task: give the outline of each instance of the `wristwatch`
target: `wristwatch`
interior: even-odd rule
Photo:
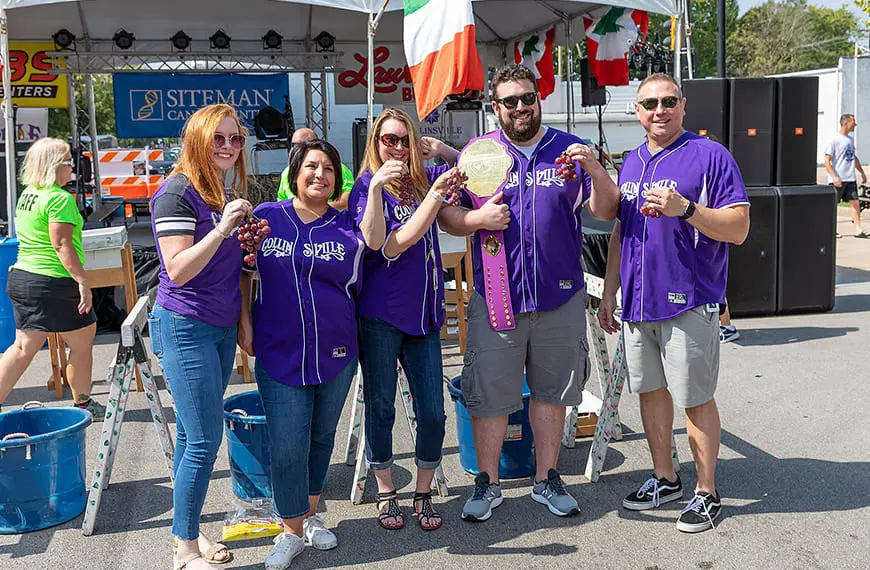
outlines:
[[[681,217],[683,219],[688,219],[694,214],[696,209],[696,205],[694,201],[689,201]]]

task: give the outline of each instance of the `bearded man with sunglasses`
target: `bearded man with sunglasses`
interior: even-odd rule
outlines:
[[[742,244],[749,232],[749,202],[739,169],[730,153],[718,143],[682,129],[686,101],[673,77],[657,73],[645,79],[638,88],[636,111],[648,139],[627,157],[618,176],[621,199],[617,225],[611,236],[603,297],[597,318],[608,333],[621,330],[614,318],[617,289],[622,282],[622,321],[630,391],[639,395],[642,420],[653,461],[654,474],[622,500],[626,510],[648,510],[683,497],[682,483],[675,470],[671,456],[674,404],[685,409],[688,435],[698,476],[693,497],[678,517],[677,528],[684,532],[699,532],[712,528],[721,511],[721,500],[715,484],[715,470],[720,441],[720,420],[714,396],[719,369],[719,303],[724,303],[727,277],[728,243]]]
[[[521,65],[507,65],[496,72],[492,81],[492,107],[502,128],[470,142],[463,152],[472,153],[471,145],[501,148],[499,160],[510,167],[504,187],[488,203],[501,201],[509,210],[509,223],[500,239],[489,234],[483,239],[486,252],[482,252],[480,231],[474,236],[473,257],[475,291],[468,305],[468,333],[461,385],[472,422],[479,472],[472,495],[463,506],[462,519],[483,522],[502,501],[499,479],[499,458],[510,414],[523,409],[523,376],[532,392],[529,414],[534,437],[536,468],[531,497],[558,517],[578,514],[578,502],[568,493],[556,468],[567,406],[579,405],[589,370],[585,312],[586,298],[581,260],[583,240],[580,211],[585,205],[597,219],[612,220],[616,214],[619,197],[618,188],[579,137],[541,125],[541,110],[534,73]],[[502,299],[498,301],[498,312],[510,313],[506,327],[491,326],[486,281],[499,249],[504,253],[504,264],[493,271],[504,271]],[[559,176],[560,157],[566,149],[584,169],[568,181]],[[471,196],[465,195],[464,206],[471,206]]]

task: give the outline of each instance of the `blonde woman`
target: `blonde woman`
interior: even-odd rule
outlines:
[[[106,408],[91,398],[92,349],[96,328],[91,292],[83,266],[82,231],[83,221],[72,194],[61,187],[71,180],[73,162],[67,142],[52,138],[43,138],[34,143],[25,156],[21,180],[26,187],[19,197],[15,213],[15,225],[19,241],[18,256],[7,281],[7,293],[12,303],[16,327],[16,340],[0,359],[0,404],[4,401],[51,333],[63,333],[64,340],[70,347],[67,373],[76,406],[90,411],[96,419],[103,419]]]
[[[235,110],[228,105],[218,104],[201,108],[188,119],[183,132],[183,149],[176,168],[151,199],[152,225],[161,266],[156,303],[148,319],[152,349],[160,361],[176,407],[175,481],[173,487],[173,534],[177,540],[176,568],[204,569],[212,567],[208,562],[222,563],[230,560],[230,554],[225,546],[200,536],[200,517],[208,486],[223,434],[222,412],[223,396],[232,372],[241,306],[240,281],[244,254],[233,234],[241,220],[252,212],[251,204],[241,196],[246,196],[244,153],[245,137]],[[235,199],[229,202],[224,189],[225,175],[233,171],[231,186]]]

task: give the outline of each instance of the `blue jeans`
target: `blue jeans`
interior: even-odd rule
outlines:
[[[176,408],[176,443],[174,460],[173,511],[173,535],[183,540],[195,540],[199,535],[199,522],[213,468],[223,436],[223,395],[229,382],[233,367],[237,340],[237,327],[218,327],[155,305],[148,318],[152,350],[161,363]]]
[[[255,374],[265,414],[271,461],[271,477],[274,511],[281,519],[293,519],[305,515],[309,510],[309,496],[320,496],[325,488],[329,464],[333,449],[336,430],[357,366],[355,359],[332,380],[319,385],[291,386],[275,381],[257,362],[255,366]]]
[[[364,382],[366,455],[370,466],[376,470],[388,469],[393,463],[392,436],[395,419],[395,407],[397,384],[397,362],[401,363],[408,379],[417,423],[416,430],[415,462],[418,468],[435,469],[441,464],[445,425],[443,374],[440,337],[438,331],[422,336],[409,335],[380,319],[361,318],[359,323],[360,359]]]

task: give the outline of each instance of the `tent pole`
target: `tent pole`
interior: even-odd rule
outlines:
[[[570,46],[572,45],[572,29],[570,20],[566,18],[564,22],[565,26],[567,60],[567,92],[566,96],[567,114],[567,132],[572,133],[574,118],[574,110],[573,83],[572,79],[573,71],[573,59]]]
[[[674,62],[673,76],[678,83],[680,83],[682,78],[682,34],[683,30],[682,26],[684,13],[683,12],[683,6],[682,1],[678,0],[679,14],[676,22],[675,45]]]
[[[694,78],[692,45],[691,42],[691,35],[692,31],[690,10],[691,6],[690,0],[685,0],[685,10],[684,14],[685,30],[685,41],[687,53],[688,77],[691,81]]]
[[[93,204],[94,211],[102,205],[101,194],[101,182],[99,162],[99,150],[98,135],[93,84],[93,74],[86,74],[86,81],[87,100],[89,120],[89,131],[91,139],[93,180],[95,188],[92,194]]]
[[[367,67],[367,102],[368,106],[367,125],[367,133],[371,132],[373,120],[374,77],[373,59],[374,43],[374,37],[380,20],[387,6],[389,0],[384,0],[377,14],[369,12]]]
[[[3,108],[5,116],[5,149],[6,171],[7,232],[8,237],[15,237],[14,215],[17,198],[15,138],[16,131],[12,100],[12,90],[11,73],[8,57],[9,53],[7,20],[5,5],[0,5],[0,49],[2,53],[3,68],[2,73],[2,83],[4,96],[3,101]]]

